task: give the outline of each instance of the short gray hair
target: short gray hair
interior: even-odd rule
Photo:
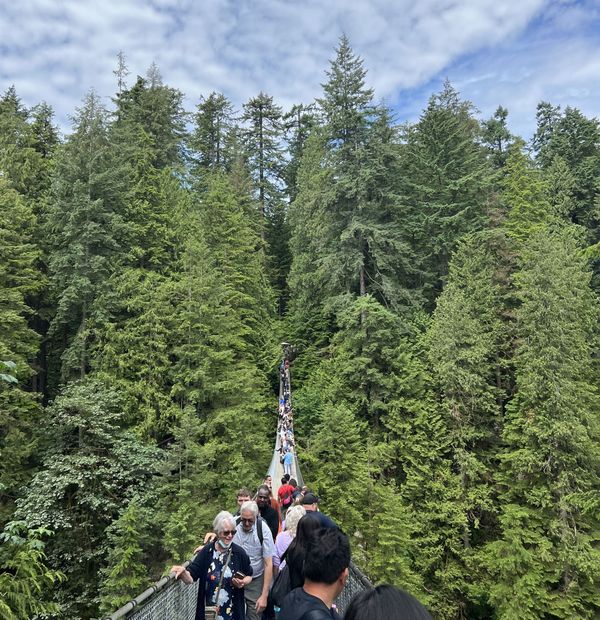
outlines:
[[[226,527],[225,523],[230,523],[234,525],[232,529],[236,529],[236,522],[234,516],[230,512],[226,511],[222,511],[218,513],[213,522],[213,531],[217,534],[221,533]]]
[[[292,537],[296,537],[296,531],[299,520],[307,513],[304,507],[300,505],[291,507],[286,513],[285,518],[285,529],[289,532]]]
[[[240,508],[240,514],[241,514],[246,511],[249,511],[253,513],[255,517],[257,517],[259,513],[259,511],[258,506],[256,502],[252,500],[250,500],[243,503]]]

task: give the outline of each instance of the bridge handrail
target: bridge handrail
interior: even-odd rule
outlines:
[[[164,576],[149,587],[136,597],[121,607],[111,615],[103,617],[103,620],[118,620],[122,618],[126,618],[127,614],[139,607],[151,597],[167,586],[172,582],[175,582],[175,572],[171,571],[168,575]],[[184,563],[183,565],[186,569],[194,558]]]

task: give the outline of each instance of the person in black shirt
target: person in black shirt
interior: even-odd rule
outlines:
[[[337,528],[321,528],[311,535],[304,561],[304,573],[305,579],[303,587],[292,590],[285,598],[282,604],[278,620],[340,620],[340,617],[332,607],[334,601],[344,588],[349,573],[348,569],[350,562],[350,548],[347,536]]]
[[[273,536],[273,541],[276,538],[279,530],[279,517],[276,510],[270,506],[270,491],[267,485],[260,485],[257,491],[256,500],[259,510],[261,518],[268,524]]]
[[[384,584],[370,589],[364,590],[356,595],[352,600],[345,613],[344,620],[432,620],[432,617],[425,607],[415,598],[406,592],[390,585]]]
[[[286,553],[286,563],[289,567],[290,581],[290,590],[304,586],[304,562],[312,537],[322,526],[315,514],[308,513],[299,520],[296,531],[296,536],[290,545]]]

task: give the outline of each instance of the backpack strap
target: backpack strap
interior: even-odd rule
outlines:
[[[261,546],[262,548],[263,542],[263,520],[262,518],[259,514],[256,521],[257,533]]]

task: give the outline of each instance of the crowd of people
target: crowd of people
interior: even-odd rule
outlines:
[[[277,433],[278,438],[277,445],[277,449],[280,455],[280,461],[283,466],[284,473],[291,477],[294,460],[294,454],[295,446],[293,426],[293,411],[291,403],[291,394],[289,370],[289,360],[285,359],[281,362],[280,369],[280,384],[281,386],[279,403]]]
[[[304,485],[301,489],[292,475],[291,466],[284,473],[276,498],[272,491],[272,478],[269,474],[253,495],[245,486],[237,491],[237,506],[234,512],[222,511],[215,516],[212,531],[206,534],[202,545],[195,550],[196,555],[189,566],[172,566],[175,578],[189,584],[197,581],[199,585],[195,620],[338,620],[340,616],[335,607],[335,601],[344,588],[349,572],[351,554],[348,538],[332,519],[319,510],[319,498]],[[412,596],[392,586],[383,585],[361,592],[352,600],[344,616],[345,620],[389,619],[426,620],[431,618],[426,609]],[[283,395],[280,401],[278,431],[283,456],[294,453],[293,422],[289,384],[289,363],[287,359],[281,365]]]

